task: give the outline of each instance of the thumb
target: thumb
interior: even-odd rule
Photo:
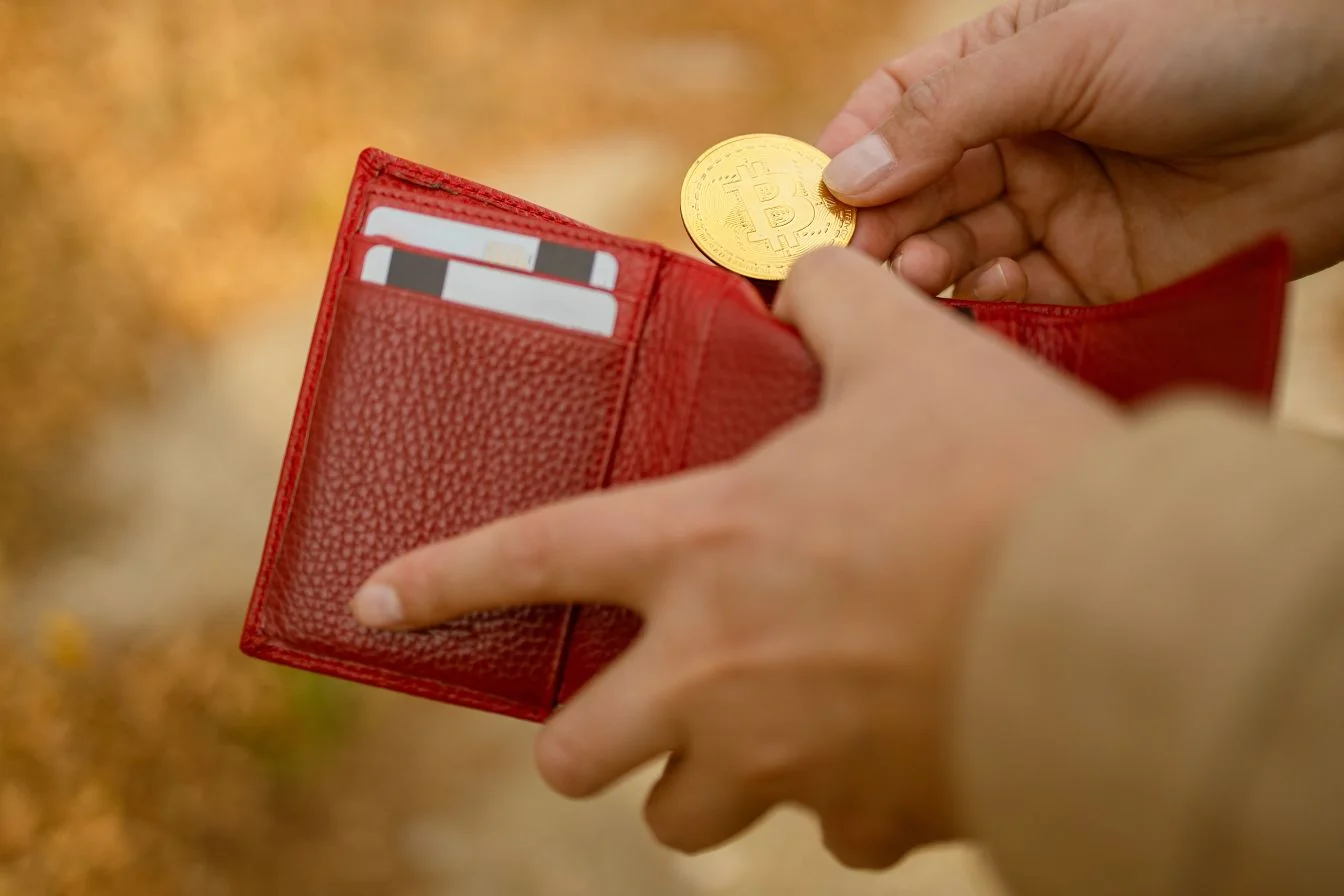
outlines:
[[[1088,3],[1046,17],[1000,41],[943,66],[910,86],[888,120],[835,157],[824,172],[826,186],[843,201],[862,206],[883,204],[915,193],[950,172],[967,150],[1009,137],[1066,128],[1066,119],[1088,92],[1098,57],[1096,28],[1090,25]]]
[[[809,253],[796,263],[781,287],[774,306],[777,316],[795,326],[822,366],[830,393],[900,347],[913,334],[923,331],[919,316],[930,311],[931,302],[863,253],[849,248],[826,248]]]

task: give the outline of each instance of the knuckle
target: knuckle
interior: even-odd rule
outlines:
[[[975,233],[963,220],[953,219],[947,223],[948,232],[947,237],[955,254],[968,261],[977,257],[980,251],[979,241]]]
[[[945,79],[939,72],[917,81],[904,95],[901,106],[902,111],[901,124],[908,128],[934,128],[942,110]]]
[[[682,701],[690,703],[710,699],[750,677],[749,664],[747,660],[746,642],[749,637],[748,626],[730,624],[717,614],[712,614],[698,626],[694,636],[700,655],[692,661],[677,675],[673,689]]]
[[[402,605],[402,609],[409,622],[416,622],[433,614],[434,597],[439,587],[439,574],[436,562],[429,549],[420,549],[384,567],[376,576],[379,580],[394,582]]]
[[[960,212],[963,206],[963,198],[960,192],[961,186],[957,178],[951,177],[944,177],[935,182],[931,189],[935,198],[935,205],[941,219],[949,219]]]
[[[952,284],[955,279],[956,270],[952,254],[946,249],[940,246],[930,254],[936,263],[932,270],[936,273],[936,282],[943,287]]]
[[[751,477],[738,468],[733,474],[717,476],[707,482],[706,487],[698,492],[696,505],[677,517],[673,537],[680,547],[692,553],[718,553],[741,545],[750,539],[753,511],[760,498]]]
[[[524,518],[517,521],[505,530],[501,530],[497,549],[500,568],[519,593],[525,595],[539,595],[544,593],[551,581],[553,573],[553,562],[557,551],[556,532],[536,519]]]
[[[1018,30],[1025,28],[1070,6],[1076,0],[1018,0],[1016,22]]]
[[[984,21],[986,34],[993,40],[1002,40],[1012,36],[1020,29],[1023,18],[1022,3],[1018,0],[999,5],[987,13]]]
[[[786,788],[787,782],[795,778],[806,765],[806,758],[803,752],[789,742],[759,743],[743,752],[738,759],[737,774],[740,780],[757,792],[772,793]]]
[[[902,247],[902,252],[918,252],[923,269],[923,276],[943,287],[952,281],[954,266],[951,251],[929,235],[919,235],[908,240]]]

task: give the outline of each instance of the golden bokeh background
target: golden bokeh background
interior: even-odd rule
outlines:
[[[987,0],[642,0],[290,0],[0,0],[0,896],[157,896],[161,894],[564,894],[989,894],[993,885],[973,853],[952,849],[924,853],[888,876],[848,875],[826,860],[806,819],[781,815],[740,843],[692,860],[660,851],[638,825],[642,778],[593,803],[568,804],[547,793],[530,771],[530,726],[270,668],[235,650],[330,245],[356,155],[369,144],[505,189],[607,229],[688,248],[677,217],[677,190],[687,165],[706,146],[732,134],[770,130],[812,140],[858,80],[882,60],[988,6]],[[1344,368],[1344,321],[1325,279],[1320,301],[1298,317],[1286,413],[1328,429],[1344,419],[1330,375]]]

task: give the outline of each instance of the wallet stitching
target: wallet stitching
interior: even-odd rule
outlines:
[[[457,697],[466,696],[479,706],[500,709],[514,709],[534,718],[545,712],[546,708],[466,686],[448,683],[421,675],[403,672],[393,672],[367,662],[317,653],[297,647],[272,637],[253,643],[253,651],[298,668],[311,671],[315,669],[330,670],[329,674],[347,678],[350,673],[363,673],[363,681],[384,686],[411,684],[424,696],[451,694]]]
[[[379,151],[384,160],[376,170],[376,176],[380,178],[385,173],[404,184],[423,189],[445,192],[451,195],[466,196],[476,201],[530,218],[540,218],[557,223],[581,227],[585,226],[563,215],[497,190],[421,166]],[[424,174],[431,183],[426,183],[415,176]]]

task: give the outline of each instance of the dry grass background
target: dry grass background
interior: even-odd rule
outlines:
[[[41,0],[0,0],[0,896],[325,893],[448,894],[962,894],[990,892],[985,872],[963,854],[925,856],[890,876],[845,875],[826,862],[804,820],[782,817],[743,843],[690,862],[656,849],[637,826],[639,781],[596,803],[569,806],[543,792],[528,768],[529,727],[277,670],[240,658],[234,646],[329,246],[357,151],[370,144],[497,185],[611,229],[684,247],[674,199],[686,163],[713,140],[761,129],[812,137],[854,84],[880,59],[989,4],[984,0],[642,0],[291,0]],[[1302,383],[1294,414],[1332,427],[1344,418],[1320,371],[1339,370],[1344,316],[1323,302],[1298,317],[1309,348],[1289,374]]]

